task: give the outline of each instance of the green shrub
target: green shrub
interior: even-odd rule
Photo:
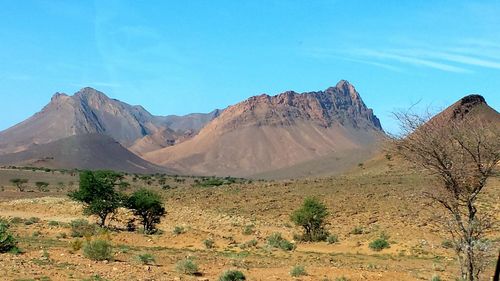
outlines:
[[[454,245],[452,241],[447,239],[445,240],[443,240],[441,244],[442,247],[446,249],[450,249],[454,247]]]
[[[327,241],[328,244],[333,244],[339,242],[338,236],[334,234],[332,234],[328,236]]]
[[[78,251],[82,248],[83,244],[83,241],[79,239],[75,239],[75,240],[70,241],[70,247],[73,252],[77,252]]]
[[[307,273],[304,267],[305,266],[298,265],[296,266],[294,266],[290,272],[290,274],[292,277],[296,277],[303,276],[307,275]]]
[[[215,246],[215,242],[211,239],[205,239],[203,242],[203,243],[207,249],[211,249]]]
[[[246,225],[243,230],[242,233],[244,235],[250,235],[254,233],[255,232],[254,229],[254,225]]]
[[[15,224],[19,224],[24,222],[24,220],[22,218],[18,217],[13,217],[10,221],[10,223]]]
[[[185,232],[185,231],[184,227],[179,226],[175,226],[173,232],[173,234],[178,235],[179,235]]]
[[[282,237],[280,233],[272,233],[267,239],[267,241],[268,245],[274,248],[278,248],[286,251],[290,251],[295,249],[295,245]]]
[[[144,253],[146,254],[142,254],[138,255],[138,260],[142,263],[146,265],[151,264],[153,264],[155,262],[155,258],[152,254],[148,253]]]
[[[359,235],[364,233],[364,231],[362,227],[360,226],[358,226],[354,228],[350,233],[355,235]]]
[[[431,279],[431,281],[441,281],[442,280],[439,275],[433,275]]]
[[[26,225],[30,225],[35,224],[40,222],[40,219],[37,217],[30,217],[30,218],[24,221],[25,226]]]
[[[75,237],[89,237],[93,235],[97,232],[97,228],[95,225],[91,224],[86,220],[82,219],[78,219],[70,222],[71,232],[70,236]]]
[[[6,223],[0,222],[0,253],[3,253],[10,252],[16,249],[17,247],[16,248],[17,243],[15,239],[9,231],[8,229],[9,227]]]
[[[218,281],[241,281],[246,280],[246,278],[244,274],[240,271],[236,270],[229,270],[222,273],[223,274],[219,277]]]
[[[181,273],[189,275],[195,275],[199,270],[197,265],[195,262],[188,258],[180,261],[176,264],[176,270]]]
[[[49,221],[48,224],[50,226],[58,226],[61,224],[57,221]]]
[[[246,242],[239,245],[240,248],[243,249],[244,249],[257,246],[258,243],[257,240],[253,239],[251,240],[250,240]]]
[[[86,243],[83,247],[83,252],[86,257],[92,260],[100,261],[105,260],[112,260],[113,256],[112,249],[112,245],[106,240],[99,239],[97,240],[93,240]]]
[[[48,189],[49,183],[40,181],[38,181],[34,183],[40,192],[47,192],[50,190]]]
[[[316,198],[306,198],[303,203],[301,207],[292,213],[290,217],[292,221],[295,225],[303,227],[303,234],[301,240],[308,241],[324,241],[328,236],[328,232],[324,229],[325,219],[328,214],[328,211],[325,205]]]
[[[381,237],[381,238],[376,239],[369,244],[369,246],[372,250],[376,251],[380,251],[383,249],[388,248],[390,247],[389,242],[385,239]]]

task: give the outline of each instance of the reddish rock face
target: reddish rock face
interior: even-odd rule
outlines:
[[[265,94],[252,97],[243,102],[230,107],[221,114],[221,119],[227,119],[227,129],[256,124],[265,125],[291,125],[299,121],[312,121],[316,124],[325,127],[330,127],[335,124],[348,125],[357,128],[373,128],[382,131],[380,122],[371,109],[367,108],[356,90],[349,82],[342,80],[335,87],[331,87],[323,91],[302,93],[300,94],[292,91],[288,91],[275,96],[270,96]]]

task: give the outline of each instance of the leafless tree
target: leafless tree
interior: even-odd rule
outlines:
[[[460,265],[462,278],[469,281],[477,281],[487,262],[488,246],[484,239],[485,234],[492,226],[492,219],[478,209],[477,199],[479,194],[483,191],[489,178],[497,176],[497,169],[500,159],[500,123],[497,114],[491,120],[479,119],[471,114],[455,114],[458,112],[447,112],[432,118],[428,115],[414,114],[406,111],[394,114],[401,125],[402,135],[394,137],[394,152],[410,162],[435,176],[437,185],[432,187],[426,194],[445,208],[449,215],[448,222],[445,226],[450,233]]]

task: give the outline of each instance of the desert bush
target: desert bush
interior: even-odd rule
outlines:
[[[10,223],[15,224],[23,223],[24,221],[22,218],[18,217],[12,217],[14,218],[10,219]]]
[[[57,221],[49,221],[48,224],[50,226],[58,226],[61,224]]]
[[[148,253],[143,253],[145,254],[141,254],[137,257],[140,262],[146,265],[151,264],[153,264],[155,262],[155,258],[152,254]]]
[[[307,273],[304,267],[305,266],[298,265],[296,266],[294,266],[290,272],[290,275],[293,277],[298,277],[307,275]]]
[[[325,219],[328,214],[328,211],[325,205],[315,198],[306,198],[303,204],[300,208],[293,212],[290,218],[297,226],[301,226],[304,229],[301,241],[302,240],[307,241],[324,241],[328,236],[328,232],[324,229]]]
[[[431,281],[441,281],[442,280],[439,275],[433,275],[431,279]]]
[[[369,246],[372,250],[376,251],[380,251],[383,249],[388,248],[390,247],[389,242],[383,237],[379,237],[381,238],[376,239],[369,244]]]
[[[215,242],[211,239],[205,239],[203,242],[204,246],[208,249],[212,249],[215,245]]]
[[[40,192],[47,192],[50,190],[48,189],[49,183],[41,181],[37,181],[36,183],[35,181],[35,186],[37,187]]]
[[[258,243],[257,240],[253,239],[251,240],[246,242],[239,245],[240,248],[243,249],[244,249],[257,246]]]
[[[340,276],[342,277],[338,277],[334,280],[337,281],[349,281],[351,280],[344,276]]]
[[[441,244],[442,247],[446,249],[450,249],[454,247],[453,242],[451,240],[445,239],[447,240],[443,240]]]
[[[240,271],[236,270],[230,270],[223,272],[219,278],[218,281],[242,281],[246,280],[246,278],[244,274]]]
[[[364,233],[364,231],[362,227],[360,226],[358,226],[354,228],[350,233],[355,235],[359,235]]]
[[[268,245],[274,248],[278,248],[286,251],[290,251],[295,249],[295,245],[284,238],[282,237],[281,233],[272,233],[267,239],[267,241]]]
[[[9,252],[15,249],[17,244],[16,240],[15,239],[9,231],[9,225],[3,222],[0,222],[0,253],[4,253]]]
[[[31,217],[26,220],[24,222],[25,225],[31,225],[37,223],[41,222],[39,221],[41,220],[37,217]]]
[[[254,225],[246,225],[243,229],[242,234],[245,235],[250,235],[254,233],[255,232],[254,227]]]
[[[70,240],[69,245],[71,249],[71,253],[72,251],[73,253],[79,251],[83,246],[83,241],[79,239],[76,239],[71,241]]]
[[[91,224],[86,220],[82,219],[78,219],[70,222],[71,232],[71,236],[74,237],[89,237],[95,234],[97,230],[96,226],[92,224]]]
[[[178,235],[183,234],[181,233],[185,233],[185,231],[184,227],[180,226],[175,226],[173,232],[173,234]]]
[[[110,242],[106,240],[98,239],[96,240],[92,240],[85,243],[83,247],[83,252],[86,257],[92,260],[100,261],[105,260],[112,260],[113,256],[112,246]]]
[[[177,262],[176,266],[176,270],[181,273],[189,275],[195,275],[199,270],[197,264],[192,260],[188,258],[189,259],[180,260],[182,261]]]
[[[327,243],[329,244],[333,244],[339,242],[338,236],[334,234],[332,234],[328,236],[327,239]]]
[[[144,228],[144,233],[154,233],[156,229],[155,224],[160,223],[161,217],[165,215],[165,209],[162,201],[160,195],[152,191],[144,189],[140,189],[132,194],[127,201],[127,207],[131,209],[136,216],[140,217],[142,223]]]

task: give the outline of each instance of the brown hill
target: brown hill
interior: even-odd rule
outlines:
[[[166,169],[150,163],[135,155],[109,136],[98,134],[87,134],[68,137],[47,144],[35,145],[24,151],[0,156],[0,165],[34,166],[55,168],[68,169],[76,168],[81,169],[94,169],[92,170],[105,169],[134,173],[169,173],[170,171]]]
[[[366,106],[353,86],[346,81],[340,81],[335,87],[331,87],[324,91],[304,93],[300,94],[290,91],[274,96],[265,95],[256,96],[228,108],[202,129],[197,136],[180,144],[144,154],[146,159],[158,164],[175,168],[186,173],[213,175],[251,176],[256,174],[284,168],[327,156],[354,154],[359,150],[372,150],[384,134],[378,119]]]
[[[108,97],[103,93],[91,88],[84,88],[72,96],[57,93],[53,96],[49,104],[40,111],[28,119],[0,133],[0,154],[16,152],[26,150],[32,145],[47,143],[70,136],[96,133],[108,135],[127,147],[134,145],[137,141],[147,136],[169,132],[169,138],[152,138],[150,142],[152,147],[146,145],[138,146],[133,150],[138,152],[142,149],[149,151],[153,149],[168,146],[172,138],[178,142],[196,134],[201,127],[213,118],[214,114],[194,114],[186,116],[167,117],[153,116],[141,106],[133,106]]]

